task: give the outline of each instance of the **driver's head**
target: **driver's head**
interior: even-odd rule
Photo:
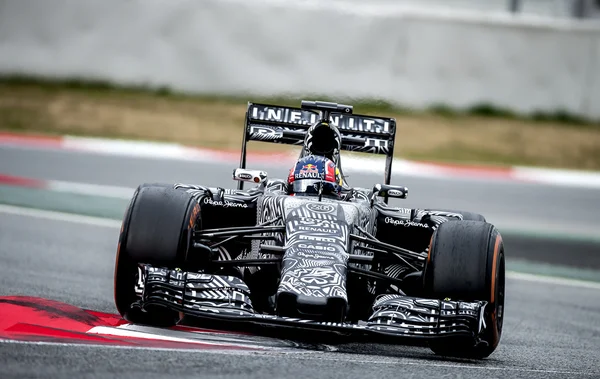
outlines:
[[[288,181],[290,193],[296,195],[314,196],[318,195],[322,187],[322,196],[330,196],[339,197],[342,189],[342,178],[339,171],[333,161],[323,156],[309,155],[298,160],[295,165],[290,171]]]

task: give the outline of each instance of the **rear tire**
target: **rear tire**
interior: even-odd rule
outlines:
[[[477,221],[456,221],[441,224],[434,233],[430,247],[424,275],[424,287],[426,295],[431,298],[470,301],[487,301],[484,315],[484,319],[487,326],[481,338],[485,343],[474,346],[472,339],[450,338],[430,342],[430,348],[438,355],[481,359],[489,356],[497,347],[501,337],[504,313],[505,269],[504,248],[501,236],[495,227],[488,223]]]
[[[185,191],[175,189],[170,185],[142,184],[135,192],[125,213],[120,234],[116,257],[114,278],[115,304],[120,314],[129,322],[159,326],[173,326],[180,320],[178,312],[162,307],[154,307],[144,310],[130,306],[141,298],[135,291],[135,284],[139,277],[139,264],[146,264],[173,269],[185,265],[191,233],[199,219],[200,205]]]

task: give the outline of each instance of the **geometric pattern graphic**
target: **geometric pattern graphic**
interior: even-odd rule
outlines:
[[[343,211],[339,205],[335,203],[308,201],[291,211],[286,218],[286,239],[285,243],[286,251],[282,261],[281,280],[277,293],[291,293],[308,297],[329,298],[335,297],[347,301],[346,284],[348,255],[346,251],[348,244],[348,226],[338,214]]]
[[[373,305],[373,313],[368,320],[368,324],[382,331],[399,332],[415,334],[427,334],[436,335],[461,332],[469,333],[476,330],[478,335],[485,327],[483,314],[487,301],[470,302],[443,300],[417,298],[399,295],[383,295],[378,298]]]
[[[253,239],[250,246],[241,253],[219,252],[220,259],[247,259],[282,258],[280,266],[270,302],[285,311],[287,302],[279,304],[281,294],[294,294],[299,308],[303,303],[310,307],[329,304],[329,299],[336,299],[348,304],[347,282],[350,253],[376,257],[376,265],[353,263],[351,269],[374,270],[391,278],[402,278],[406,273],[422,266],[424,258],[411,265],[403,259],[385,261],[379,258],[387,254],[403,258],[395,252],[375,249],[357,238],[351,239],[350,234],[366,237],[375,235],[385,241],[388,233],[395,234],[388,239],[395,246],[402,246],[396,235],[420,235],[418,253],[426,257],[426,247],[431,235],[440,224],[461,215],[450,212],[391,207],[378,200],[372,207],[368,189],[354,190],[341,199],[335,199],[287,195],[285,181],[270,180],[261,190],[260,186],[244,191],[184,185],[177,186],[195,194],[200,202],[210,196],[215,204],[220,201],[224,204],[235,203],[240,208],[253,208],[256,225],[285,226],[284,231],[264,231],[265,240]],[[146,304],[159,304],[198,316],[209,315],[235,317],[261,323],[291,323],[318,325],[321,321],[277,316],[273,314],[256,314],[250,299],[250,289],[243,281],[264,267],[259,265],[246,267],[238,276],[224,276],[181,272],[145,267],[142,307]],[[373,312],[367,323],[362,325],[341,323],[336,327],[369,330],[392,334],[431,336],[447,333],[471,333],[484,328],[482,314],[486,303],[476,303],[421,299],[404,296],[397,286],[369,277],[365,284],[370,294],[397,292],[399,294],[380,297],[373,306]],[[283,247],[282,253],[261,252],[258,246],[271,244]]]
[[[231,276],[225,276],[188,272],[145,266],[144,271],[144,285],[142,297],[144,306],[155,304],[179,304],[182,311],[191,310],[201,310],[215,312],[219,309],[228,308],[240,314],[252,313],[254,312],[250,298],[250,291],[246,284],[239,278]]]

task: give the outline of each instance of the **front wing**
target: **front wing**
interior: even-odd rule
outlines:
[[[373,312],[366,322],[354,323],[338,323],[255,313],[250,298],[250,290],[242,280],[236,277],[187,272],[153,267],[146,265],[140,268],[140,280],[136,289],[141,296],[141,300],[133,305],[143,309],[154,306],[163,306],[193,317],[247,322],[265,326],[282,326],[366,336],[383,335],[390,337],[409,338],[470,337],[474,343],[479,343],[479,336],[485,328],[483,313],[487,303],[483,301],[471,302],[417,298],[399,295],[384,295],[378,298],[372,306]]]

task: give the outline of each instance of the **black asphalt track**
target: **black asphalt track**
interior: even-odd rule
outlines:
[[[304,350],[277,352],[186,351],[133,349],[109,347],[0,342],[0,378],[7,378],[171,378],[370,378],[404,377],[409,378],[587,378],[600,377],[600,289],[518,279],[507,279],[506,317],[501,345],[491,357],[482,361],[450,360],[437,357],[426,348],[372,344],[348,344],[336,346],[337,351],[331,352]],[[0,295],[23,295],[44,297],[103,312],[116,312],[112,296],[114,258],[118,226],[103,226],[0,213]]]

